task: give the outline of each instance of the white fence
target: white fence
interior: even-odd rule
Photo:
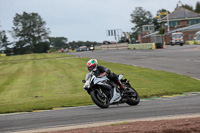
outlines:
[[[156,47],[155,48],[155,43],[149,43],[137,44],[133,44],[122,43],[118,44],[104,44],[100,46],[95,46],[95,50],[111,50],[116,49],[114,50],[119,49],[155,49]]]
[[[106,49],[108,50],[115,49],[128,49],[128,44],[126,43],[120,43],[116,44],[107,44],[101,45],[101,49],[103,50],[107,50]]]

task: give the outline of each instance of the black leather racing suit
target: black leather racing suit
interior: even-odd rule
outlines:
[[[93,71],[95,76],[98,76],[102,73],[106,72],[107,73],[107,77],[112,81],[116,83],[120,81],[118,81],[118,77],[115,73],[111,73],[110,69],[106,68],[102,66],[97,66],[97,67],[96,71]]]

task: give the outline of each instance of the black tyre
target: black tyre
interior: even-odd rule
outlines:
[[[140,100],[140,99],[139,95],[135,89],[131,88],[129,89],[131,89],[135,92],[134,93],[130,93],[130,95],[128,95],[127,100],[127,102],[126,103],[132,106],[139,104]]]
[[[97,92],[95,91],[91,91],[90,94],[91,98],[95,104],[101,108],[108,108],[110,104],[108,99],[106,95],[103,93],[103,96],[99,96]]]

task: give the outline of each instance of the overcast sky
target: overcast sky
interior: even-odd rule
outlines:
[[[174,11],[175,7],[179,0],[0,0],[0,29],[7,30],[11,30],[11,27],[13,27],[13,19],[16,13],[21,14],[25,11],[25,12],[30,13],[35,12],[39,14],[47,24],[46,23],[46,27],[50,29],[51,33],[50,36],[55,37],[67,37],[69,41],[96,41],[101,42],[107,40],[114,41],[114,37],[106,36],[106,30],[113,29],[121,29],[126,32],[131,32],[131,29],[134,25],[130,22],[131,18],[130,15],[136,7],[142,7],[146,10],[150,11],[155,18],[157,10],[164,8],[170,11],[170,12]],[[181,0],[181,3],[191,5],[194,9],[198,0]]]

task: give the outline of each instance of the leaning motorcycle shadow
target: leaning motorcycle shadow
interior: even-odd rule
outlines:
[[[134,108],[132,109],[140,107],[142,105],[140,104],[133,106],[131,106],[125,103],[121,103],[123,104],[113,104],[108,107],[110,108],[101,108],[95,105],[91,105],[94,107],[90,108],[90,110],[102,110],[100,111],[104,110],[108,110],[109,111],[110,110],[117,109],[121,109],[125,108],[123,109],[130,108]]]

